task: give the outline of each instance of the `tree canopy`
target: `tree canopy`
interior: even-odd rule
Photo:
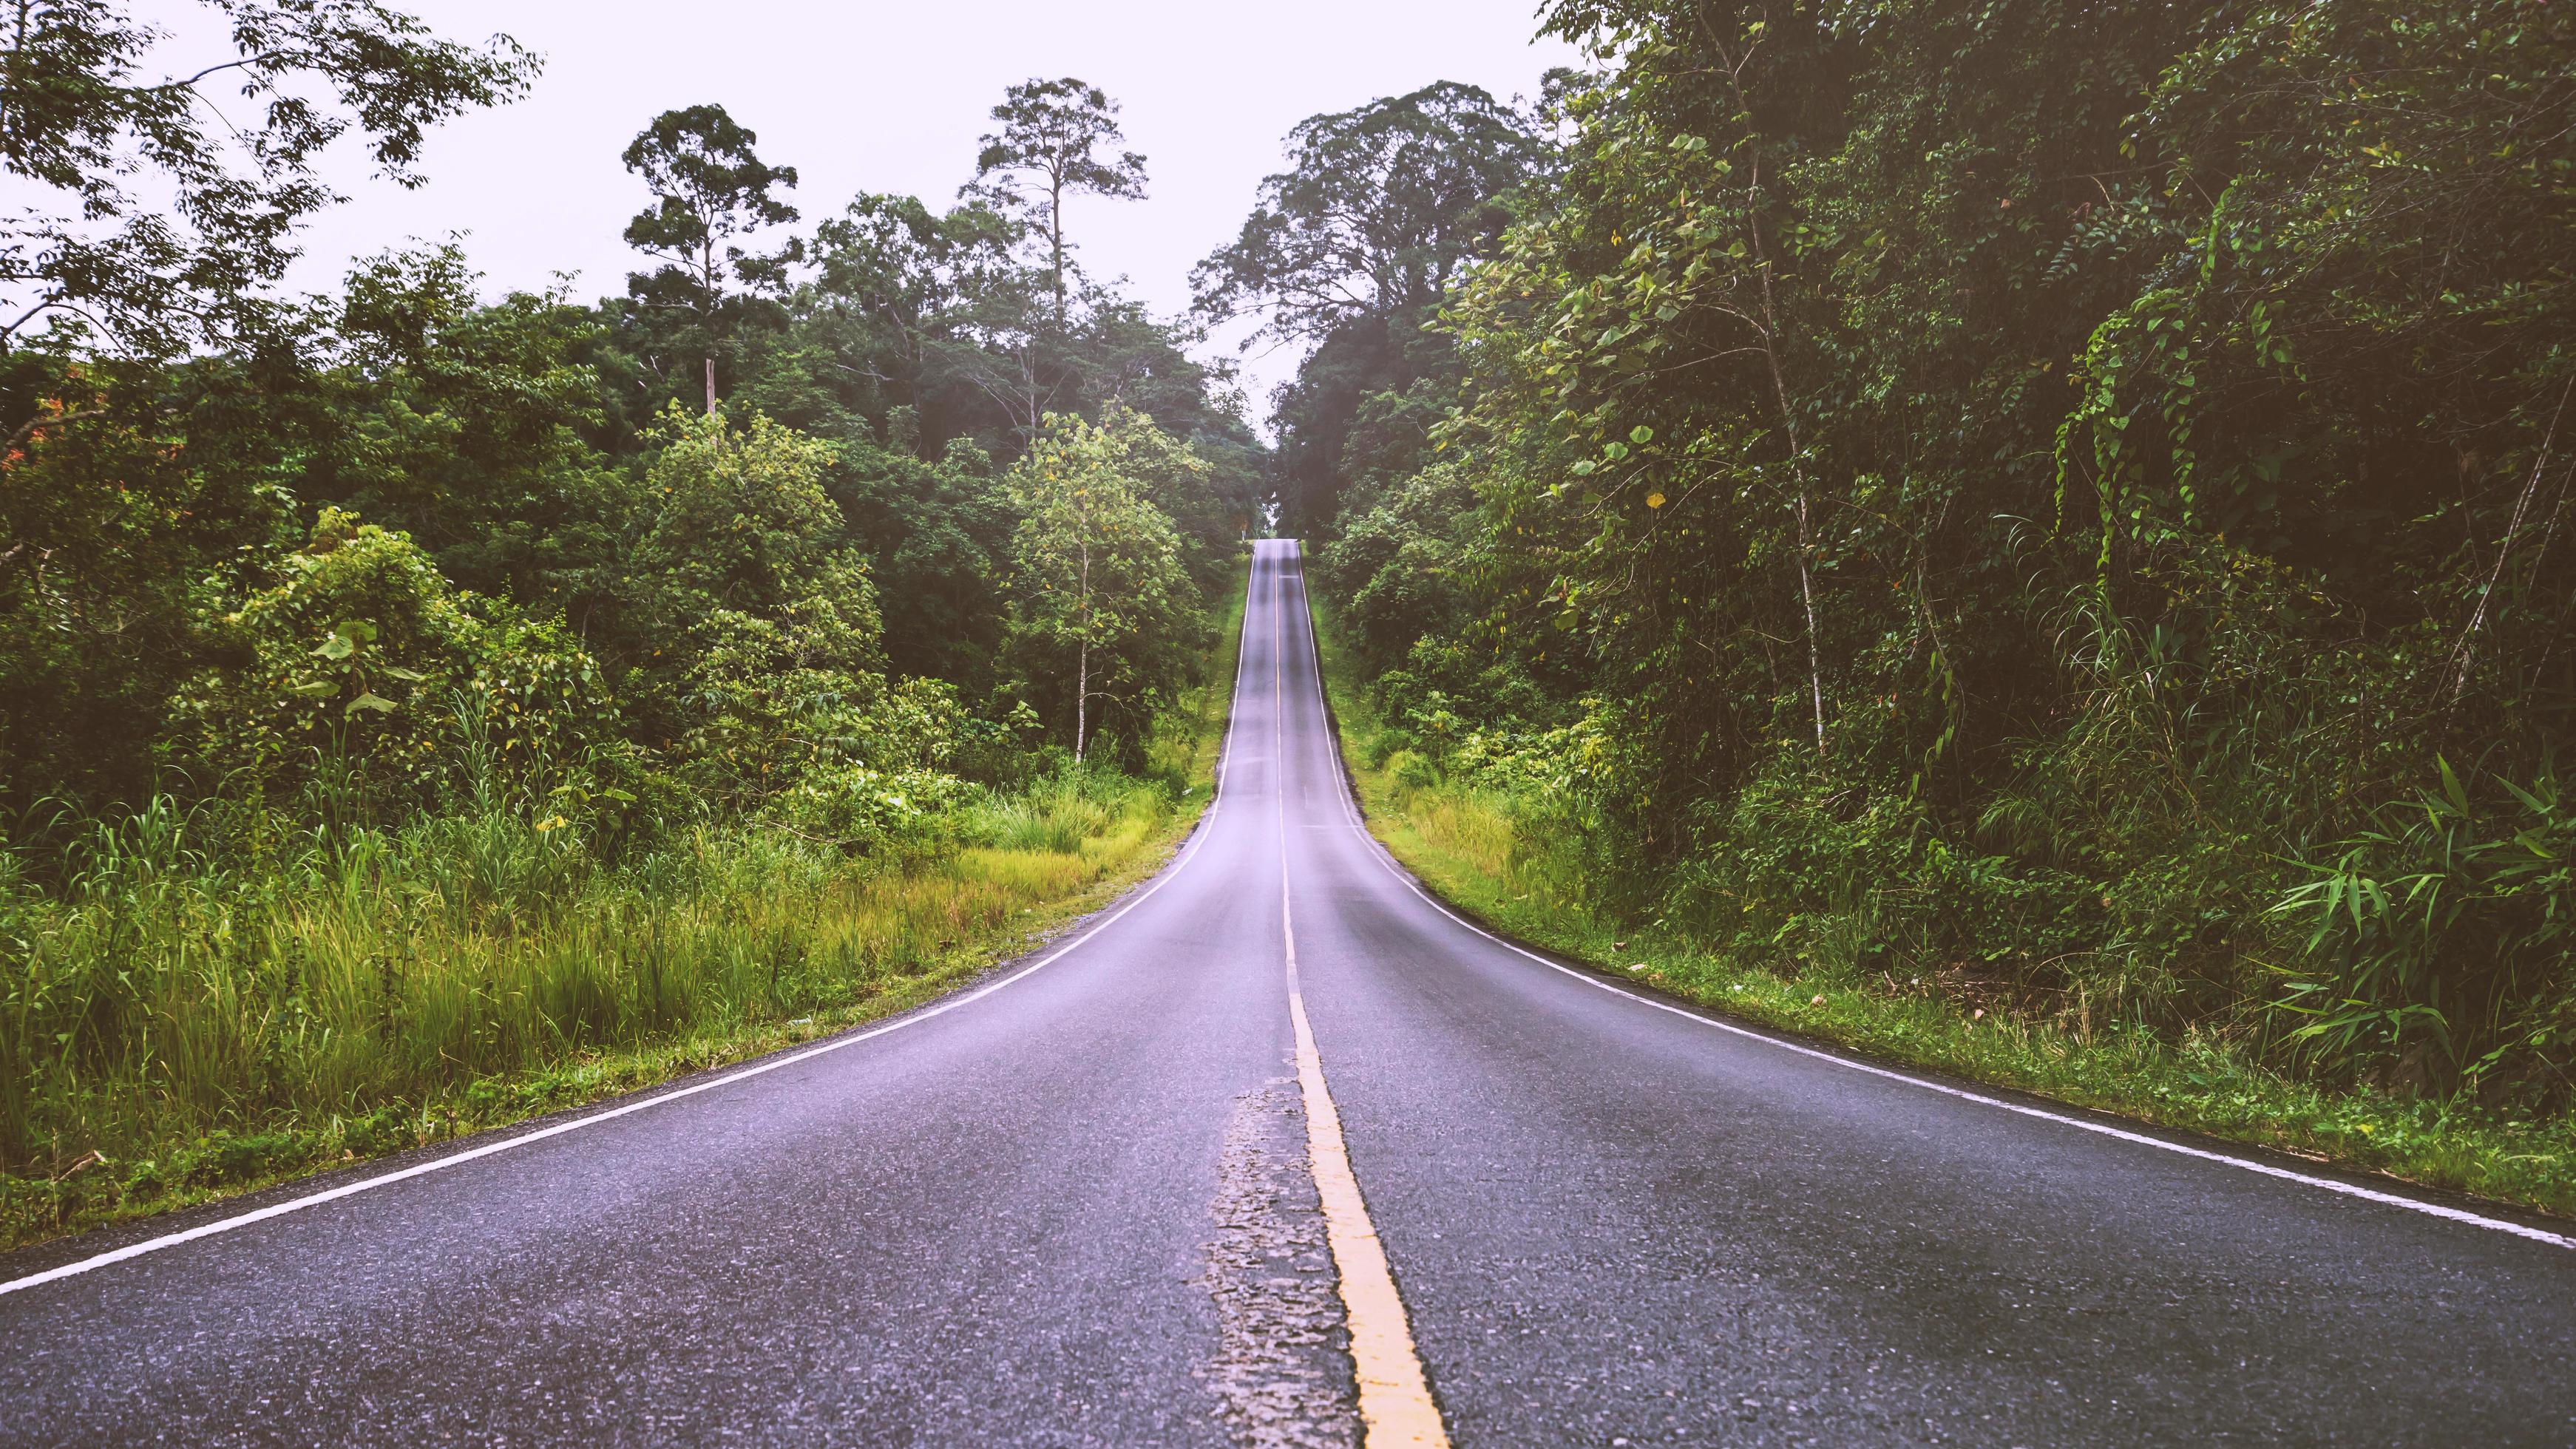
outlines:
[[[989,203],[1006,212],[1023,216],[1048,242],[1048,279],[1055,297],[1055,319],[1060,327],[1066,319],[1068,249],[1062,211],[1068,195],[1088,194],[1117,199],[1143,199],[1147,182],[1144,157],[1134,152],[1103,151],[1125,140],[1116,120],[1119,106],[1100,89],[1070,76],[1052,80],[1035,79],[1012,86],[991,114],[1001,128],[982,137],[975,178],[960,193]]]
[[[1442,81],[1414,92],[1302,121],[1288,136],[1289,170],[1265,177],[1258,202],[1235,241],[1196,266],[1192,279],[1199,309],[1215,316],[1260,315],[1271,334],[1317,342],[1355,320],[1424,315],[1439,304],[1463,265],[1491,249],[1511,215],[1502,198],[1542,166],[1549,152],[1530,119],[1475,86]]]
[[[368,0],[205,0],[227,22],[230,54],[208,54],[185,72],[149,77],[140,69],[165,32],[116,0],[51,0],[24,4],[0,36],[0,170],[26,186],[31,202],[0,220],[0,347],[17,346],[34,323],[75,329],[99,346],[153,358],[245,342],[276,325],[277,303],[263,291],[286,273],[297,222],[339,199],[315,167],[324,149],[354,134],[385,178],[412,187],[426,129],[450,115],[518,97],[535,79],[539,62],[504,36],[479,49],[435,37],[416,18]],[[226,91],[239,103],[213,104]]]
[[[1444,386],[1454,364],[1446,338],[1422,331],[1465,266],[1493,249],[1510,217],[1507,195],[1552,163],[1536,119],[1472,86],[1442,81],[1406,95],[1303,121],[1289,135],[1290,170],[1269,176],[1236,241],[1202,261],[1191,274],[1198,312],[1211,319],[1260,315],[1263,336],[1314,343],[1311,359],[1273,401],[1279,435],[1278,492],[1293,527],[1328,525],[1357,474],[1399,476],[1417,465],[1426,437],[1420,403]],[[1363,418],[1372,398],[1398,400]]]
[[[685,310],[702,354],[705,410],[711,415],[718,409],[716,351],[727,322],[728,283],[738,281],[756,290],[775,291],[783,284],[786,265],[799,254],[794,242],[771,254],[748,253],[736,240],[799,219],[798,210],[774,193],[797,185],[795,168],[770,166],[755,155],[756,134],[736,123],[720,105],[702,105],[660,114],[624,151],[623,163],[650,187],[655,202],[632,219],[623,233],[628,244],[666,262],[660,270],[630,277],[629,294],[649,308]]]
[[[1098,426],[1073,417],[1051,417],[1037,444],[1012,475],[1022,515],[1012,546],[1013,627],[1019,664],[1027,674],[1031,693],[1071,717],[1074,756],[1083,759],[1097,719],[1127,726],[1130,749],[1149,711],[1180,685],[1196,651],[1204,604],[1184,567],[1182,538],[1156,500],[1204,483],[1208,466],[1132,410],[1112,408]]]
[[[583,689],[553,765],[651,804],[695,791],[733,818],[790,811],[809,834],[862,838],[797,783],[937,759],[995,774],[1030,769],[1051,744],[1090,754],[1105,710],[1129,765],[1210,589],[1258,511],[1264,457],[1222,372],[1187,355],[1190,335],[1117,292],[1029,255],[1030,222],[975,200],[938,213],[915,198],[864,193],[810,228],[786,199],[797,178],[719,105],[655,116],[620,157],[653,193],[625,238],[659,262],[619,296],[586,305],[562,290],[490,298],[458,242],[364,257],[331,296],[291,303],[257,281],[268,254],[248,253],[239,301],[263,316],[259,337],[205,333],[179,355],[139,355],[63,329],[0,354],[0,403],[25,425],[0,465],[0,799],[18,811],[49,799],[97,809],[227,775],[279,809],[325,765],[386,811],[440,808],[469,743],[445,695],[559,663]],[[1015,541],[1036,499],[1013,469],[1039,436],[1096,425],[1138,462],[1123,485],[1175,579],[1146,643],[1102,634],[1096,688],[1061,688],[1009,587]],[[455,59],[401,16],[348,7],[336,35],[363,22]],[[1039,88],[1035,100],[1109,115],[1106,99]],[[879,743],[797,754],[822,738]],[[1098,180],[1068,163],[1068,186]]]

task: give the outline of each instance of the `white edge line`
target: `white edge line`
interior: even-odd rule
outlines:
[[[1430,893],[1364,825],[1345,772],[1344,811],[1348,822],[1368,847],[1367,853],[1415,895],[1452,922],[1505,949],[1591,987],[1713,1029],[1844,1068],[2027,1117],[2388,1206],[2500,1232],[2564,1249],[2576,1249],[2576,1238],[2500,1218],[2297,1171],[2227,1153],[2213,1151],[1983,1094],[1789,1041],[1627,990],[1524,948],[1460,916]],[[1323,669],[1309,611],[1309,632],[1320,694]],[[1341,764],[1340,741],[1331,739],[1337,766]]]
[[[1238,663],[1224,746],[1216,763],[1210,805],[1195,826],[1187,848],[1126,904],[1078,938],[1032,964],[977,990],[912,1012],[895,1021],[703,1081],[405,1168],[129,1245],[0,1284],[1,1297],[498,1154],[772,1072],[877,1038],[961,1008],[1022,980],[1094,940],[1168,884],[1195,857],[1210,834],[1223,797],[1223,785],[1236,737],[1235,718],[1240,706],[1243,652],[1238,641]]]

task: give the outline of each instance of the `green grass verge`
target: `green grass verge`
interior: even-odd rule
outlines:
[[[1452,903],[1505,933],[1723,1014],[1905,1063],[2150,1122],[2562,1214],[2576,1215],[2576,1118],[2535,1119],[2494,1113],[2470,1102],[2411,1099],[2373,1092],[2330,1092],[2266,1069],[2213,1040],[2173,1041],[2137,1025],[2105,1021],[2080,1031],[1985,1011],[1947,996],[1937,980],[1830,978],[1727,957],[1655,930],[1603,919],[1585,907],[1518,839],[1511,799],[1412,770],[1407,779],[1369,765],[1379,724],[1328,616],[1317,620],[1326,687],[1371,829],[1404,864]]]
[[[0,1175],[0,1249],[218,1199],[367,1158],[484,1131],[804,1043],[926,1004],[1030,949],[1158,870],[1206,809],[1230,704],[1247,566],[1200,683],[1173,703],[1148,745],[1152,781],[1058,782],[984,806],[976,843],[894,861],[855,859],[763,832],[699,833],[633,870],[529,899],[524,909],[450,912],[430,882],[452,859],[413,859],[399,841],[348,867],[281,882],[212,868],[155,874],[116,911],[71,911],[0,926],[52,931],[51,955],[0,982],[0,1013],[49,987],[41,962],[121,951],[154,963],[115,1010],[152,1017],[146,1060],[107,1063],[67,1050],[44,1077],[1,1083],[41,1146],[31,1166]]]

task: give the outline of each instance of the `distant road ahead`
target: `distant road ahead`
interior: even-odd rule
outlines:
[[[1259,546],[1232,734],[1219,805],[1172,867],[1081,936],[979,993],[744,1074],[609,1105],[520,1147],[526,1127],[422,1160],[451,1165],[12,1290],[5,1283],[242,1213],[242,1203],[0,1259],[0,1443],[475,1442],[998,1444],[1351,1444],[1358,1430],[1349,1341],[1327,1236],[1348,1255],[1372,1226],[1402,1301],[1361,1303],[1362,1358],[1417,1370],[1457,1444],[2316,1442],[2458,1444],[2576,1443],[2576,1252],[2544,1231],[2428,1212],[2103,1132],[1714,1024],[1508,949],[1436,909],[1360,832],[1331,751],[1294,545]],[[1287,967],[1291,920],[1300,996],[1360,1197],[1329,1218],[1314,1181]],[[272,1207],[383,1175],[382,1163],[251,1200]]]

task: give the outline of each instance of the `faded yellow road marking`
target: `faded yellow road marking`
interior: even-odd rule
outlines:
[[[1402,1445],[1446,1447],[1449,1443],[1439,1410],[1430,1395],[1406,1311],[1352,1169],[1337,1112],[1298,986],[1293,928],[1287,921],[1286,883],[1283,876],[1283,929],[1286,939],[1290,1011],[1295,1033],[1297,1064],[1308,1128],[1309,1152],[1350,1331],[1366,1445],[1378,1449]]]
[[[1442,1417],[1431,1395],[1402,1300],[1349,1160],[1347,1147],[1300,991],[1288,876],[1284,734],[1285,699],[1279,629],[1283,588],[1274,574],[1274,723],[1273,790],[1279,805],[1282,918],[1288,992],[1308,1134],[1310,1166],[1318,1191],[1351,1339],[1365,1444],[1370,1449],[1449,1445]]]

